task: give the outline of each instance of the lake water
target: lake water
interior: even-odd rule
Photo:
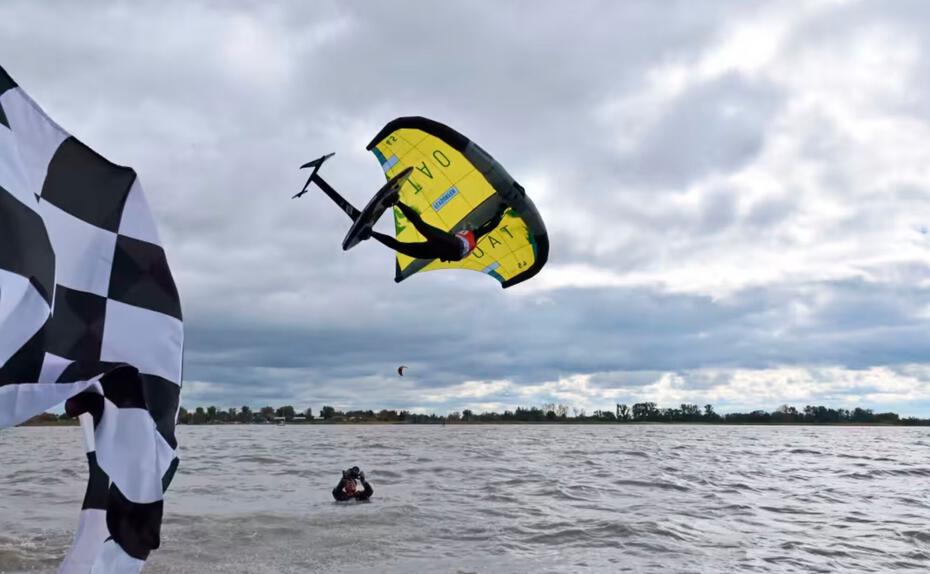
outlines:
[[[148,562],[146,572],[408,573],[744,572],[928,572],[930,560],[930,429],[861,427],[605,426],[253,426],[179,427],[182,465],[167,495],[161,547]],[[83,494],[86,469],[79,428],[19,428],[0,431],[0,572],[53,572],[70,542]],[[371,503],[335,504],[329,495],[343,468],[356,464],[366,471],[376,491]]]

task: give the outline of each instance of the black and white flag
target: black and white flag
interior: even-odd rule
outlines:
[[[83,417],[91,473],[75,541],[59,572],[68,573],[139,572],[151,550],[158,547],[164,492],[177,466],[175,428],[182,374],[183,328],[179,297],[149,208],[133,169],[112,164],[63,130],[0,68],[0,428],[18,424],[66,400],[67,412]]]

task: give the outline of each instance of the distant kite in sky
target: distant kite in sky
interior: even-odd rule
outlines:
[[[149,208],[134,170],[111,163],[56,125],[0,67],[0,427],[14,426],[66,400],[66,412],[82,417],[90,475],[75,540],[59,571],[68,574],[139,572],[151,550],[158,547],[164,494],[177,466],[175,424],[179,403],[184,333],[179,297]]]
[[[425,227],[437,229],[439,237],[444,232],[472,244],[462,249],[463,259],[452,260],[435,257],[418,258],[400,252],[396,254],[395,281],[399,283],[417,272],[444,269],[467,269],[484,273],[498,280],[505,289],[535,276],[547,262],[549,246],[546,228],[538,211],[526,192],[495,159],[474,142],[445,125],[422,117],[402,117],[389,122],[367,146],[379,161],[388,181],[363,210],[358,210],[334,190],[317,172],[331,153],[301,167],[314,169],[307,183],[314,182],[354,221],[343,245],[346,250],[368,235],[380,235],[370,230],[384,210],[393,205],[396,238],[381,237],[379,241],[397,249],[397,243],[422,244],[428,239],[421,231]],[[295,198],[306,192],[306,186]]]

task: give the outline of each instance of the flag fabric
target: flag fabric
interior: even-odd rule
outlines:
[[[18,424],[66,400],[68,414],[83,417],[90,476],[74,544],[60,568],[61,573],[139,572],[151,550],[158,547],[163,504],[162,496],[177,466],[175,428],[182,375],[183,326],[179,297],[148,205],[133,169],[114,165],[62,129],[0,67],[0,428]]]

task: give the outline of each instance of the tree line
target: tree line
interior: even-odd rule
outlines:
[[[196,408],[192,412],[181,406],[178,419],[179,424],[227,424],[231,423],[264,424],[277,422],[298,423],[404,423],[423,424],[516,422],[557,423],[640,423],[646,422],[736,424],[865,424],[930,425],[930,419],[903,417],[891,412],[875,413],[871,408],[837,409],[821,406],[808,405],[800,409],[784,404],[772,412],[757,410],[746,413],[735,413],[718,414],[712,405],[682,404],[678,407],[660,408],[653,401],[631,404],[615,404],[612,409],[596,410],[589,414],[585,410],[552,403],[537,407],[520,407],[502,412],[488,412],[476,413],[469,409],[443,414],[413,413],[407,410],[339,410],[331,406],[323,406],[316,415],[311,408],[300,410],[291,405],[276,407],[267,406],[256,409],[248,407],[221,409],[214,406]]]

